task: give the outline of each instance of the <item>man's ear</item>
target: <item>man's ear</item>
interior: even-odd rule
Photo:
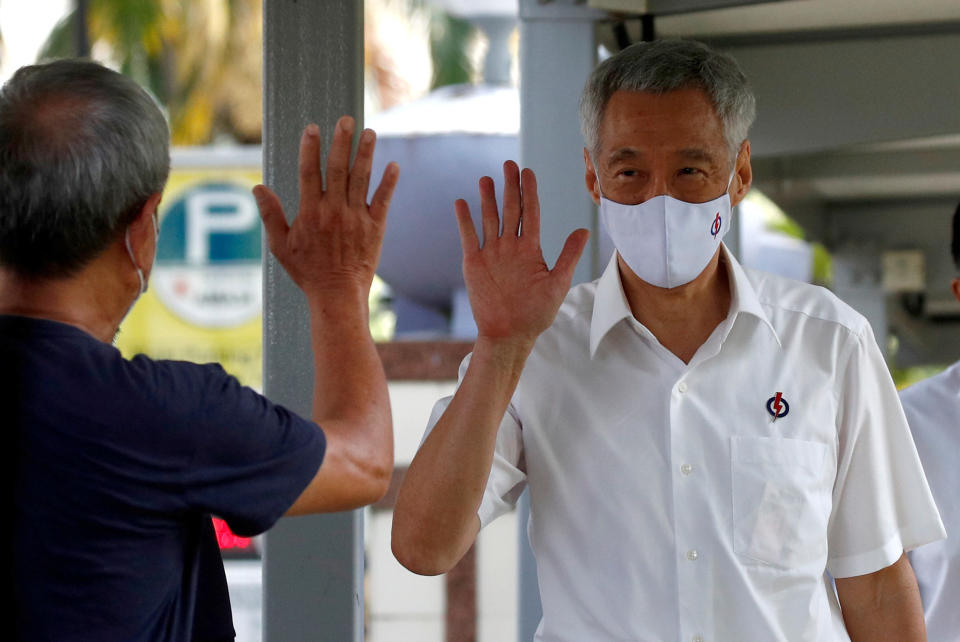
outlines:
[[[155,193],[149,197],[136,217],[129,226],[129,234],[130,248],[134,255],[138,266],[145,270],[152,265],[156,249],[155,217],[158,216],[158,208],[161,198],[161,193]]]
[[[951,285],[952,291],[956,299],[960,302],[960,278],[953,278]]]
[[[594,203],[599,206],[600,202],[600,193],[599,184],[596,171],[587,148],[583,149],[585,168],[585,181],[586,187]]]
[[[752,184],[752,168],[750,158],[751,148],[749,140],[744,140],[738,153],[735,166],[735,173],[731,187],[730,197],[732,206],[737,205],[747,194]]]

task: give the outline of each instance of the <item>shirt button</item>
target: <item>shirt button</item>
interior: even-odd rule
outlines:
[[[685,463],[680,466],[680,470],[683,475],[690,475],[693,471],[693,465]]]
[[[677,388],[680,393],[685,393],[688,389],[688,385],[685,381],[681,381],[678,385]]]
[[[697,550],[695,549],[690,549],[686,554],[687,559],[690,561],[695,561],[699,558],[699,554]]]

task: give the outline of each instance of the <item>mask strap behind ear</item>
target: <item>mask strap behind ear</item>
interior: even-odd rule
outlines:
[[[597,187],[601,198],[605,198],[600,180],[600,173],[597,164],[591,154],[590,159],[591,163],[593,166],[596,179],[597,183]]]
[[[140,287],[140,294],[144,293],[146,289],[146,284],[143,272],[137,263],[130,243],[129,234],[129,226],[125,232],[125,246],[129,256],[136,270],[138,276]]]

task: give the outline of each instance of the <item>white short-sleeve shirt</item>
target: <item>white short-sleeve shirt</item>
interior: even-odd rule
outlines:
[[[894,387],[866,320],[824,289],[743,268],[723,249],[733,294],[729,313],[687,365],[666,349],[629,311],[614,256],[600,280],[572,287],[551,327],[538,338],[499,430],[493,466],[478,514],[483,526],[512,507],[526,484],[532,496],[529,535],[537,565],[543,615],[535,640],[554,642],[613,641],[848,641],[830,578],[866,574],[889,566],[906,550],[944,537],[944,530],[928,487]],[[436,406],[431,427],[450,400]]]
[[[931,642],[960,642],[960,362],[940,374],[909,387],[901,393],[901,398],[912,433],[935,499],[950,536],[948,539],[920,547],[910,552],[910,559],[915,571],[923,600],[928,637]]]

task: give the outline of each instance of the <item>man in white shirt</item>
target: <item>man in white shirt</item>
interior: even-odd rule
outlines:
[[[922,610],[915,578],[903,552],[945,535],[892,383],[866,320],[823,289],[743,269],[721,243],[733,206],[746,195],[752,180],[748,134],[755,102],[735,61],[696,42],[662,41],[634,45],[596,67],[581,96],[586,184],[618,249],[600,280],[568,289],[574,265],[586,242],[585,230],[572,232],[553,270],[546,268],[539,245],[539,211],[534,174],[506,162],[502,217],[498,211],[492,179],[481,178],[483,247],[463,201],[455,204],[464,252],[464,274],[479,334],[455,395],[438,403],[429,432],[407,474],[395,508],[393,552],[406,567],[421,574],[443,573],[458,561],[484,525],[511,508],[525,485],[531,489],[530,539],[536,559],[544,615],[535,639],[546,642],[643,641],[737,642],[925,639]]]
[[[960,428],[960,361],[939,374],[910,387],[901,393],[901,399],[922,462],[938,507],[951,535],[949,539],[927,545],[910,552],[909,557],[914,568],[923,602],[929,639],[938,642],[960,642],[960,537],[953,536],[960,531]],[[953,215],[952,256],[956,266],[960,271],[960,204]],[[960,278],[953,278],[951,285],[954,296],[960,301]]]

